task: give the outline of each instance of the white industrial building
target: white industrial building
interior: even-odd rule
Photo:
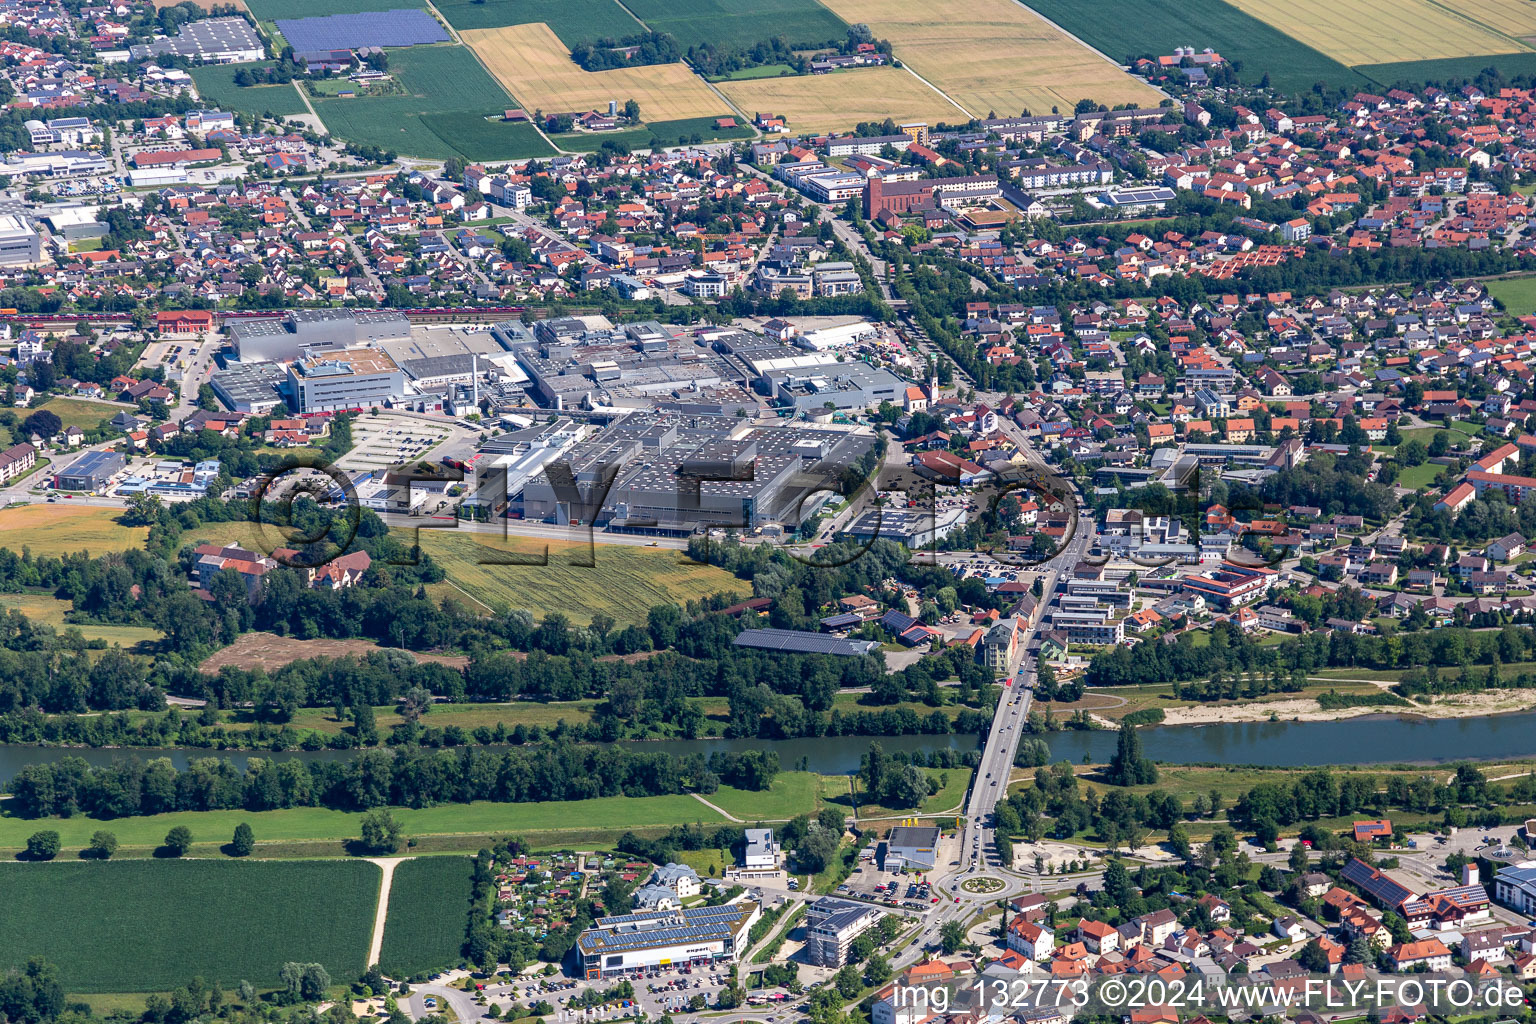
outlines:
[[[576,945],[584,978],[593,980],[614,977],[646,969],[734,962],[746,948],[750,927],[760,918],[761,908],[756,902],[745,900],[720,906],[651,911],[601,918],[579,936]]]
[[[358,410],[386,404],[406,394],[405,374],[388,354],[372,348],[351,348],[296,360],[288,369],[288,387],[294,411],[303,412]]]
[[[1502,868],[1495,876],[1495,900],[1500,903],[1528,917],[1536,914],[1536,859]]]
[[[24,218],[13,214],[0,215],[0,265],[9,266],[31,265],[41,262],[41,237]]]
[[[932,870],[937,860],[937,851],[941,830],[935,826],[898,826],[893,828],[887,837],[884,867],[888,871],[904,867],[924,871]]]

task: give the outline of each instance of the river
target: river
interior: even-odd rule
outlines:
[[[1271,722],[1145,727],[1140,730],[1145,754],[1166,763],[1220,763],[1288,767],[1331,764],[1418,763],[1536,757],[1536,712],[1466,718],[1430,719],[1392,715],[1375,715],[1330,722]],[[871,742],[878,742],[887,753],[974,749],[976,740],[968,736],[911,735],[878,737],[854,736],[784,740],[710,739],[655,741],[645,747],[681,755],[759,749],[777,751],[784,771],[804,767],[826,775],[854,772]],[[250,757],[312,761],[351,756],[351,751],[297,751],[277,752],[172,748],[83,749],[0,745],[0,783],[7,782],[24,765],[76,755],[97,766],[131,758],[169,757],[179,768],[196,757],[226,757],[242,768]],[[1113,754],[1118,737],[1114,730],[1055,732],[1044,736],[1054,759],[1105,761]]]

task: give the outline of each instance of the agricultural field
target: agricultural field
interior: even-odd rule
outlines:
[[[111,418],[129,407],[90,400],[60,397],[51,399],[36,408],[49,411],[60,417],[64,426],[77,426],[84,430],[93,430],[103,421]]]
[[[454,535],[447,531],[423,531],[421,545],[446,571],[448,581],[428,587],[437,596],[451,595],[491,610],[527,608],[539,618],[555,610],[568,616],[574,624],[585,625],[595,611],[605,611],[620,625],[644,622],[650,606],[721,592],[745,593],[749,586],[721,569],[689,562],[676,550],[597,544],[592,567],[572,563],[589,555],[587,545],[481,534]],[[548,565],[510,565],[480,564],[507,551],[531,558],[541,557],[547,545]]]
[[[1066,111],[1086,97],[1111,106],[1126,103],[1156,105],[1162,95],[1069,37],[1065,32],[1011,0],[941,0],[925,5],[892,5],[874,0],[824,0],[827,6],[849,23],[867,23],[876,37],[890,40],[896,57],[973,116],[1014,115],[1026,110],[1044,113],[1054,107]],[[1188,13],[1180,11],[1187,35]],[[1103,18],[1102,10],[1094,9],[1091,17]]]
[[[572,152],[594,152],[608,143],[625,146],[630,149],[651,148],[653,139],[664,145],[684,145],[693,142],[752,138],[754,129],[740,124],[736,128],[715,128],[715,116],[668,121],[656,121],[625,131],[598,133],[574,132],[552,136],[562,149]]]
[[[770,111],[787,117],[791,129],[797,132],[815,132],[848,127],[863,121],[882,121],[888,116],[898,121],[954,122],[966,119],[964,112],[907,71],[889,67],[876,67],[815,76],[776,77],[722,82],[716,86],[740,109]]]
[[[500,113],[512,105],[504,91],[464,46],[440,45],[392,51],[390,68],[406,94],[349,98],[318,98],[312,101],[325,124],[335,135],[416,156],[440,159],[457,156],[473,159],[512,159],[553,154],[532,125],[501,122]]]
[[[245,5],[258,20],[267,21],[313,16],[319,13],[330,14],[347,14],[410,8],[423,8],[427,5],[419,0],[324,0],[323,11],[317,11],[314,0],[249,0]]]
[[[1174,6],[1154,0],[1112,0],[1108,3],[1086,4],[1073,0],[1023,0],[1028,6],[1115,61],[1127,62],[1137,56],[1170,53],[1175,46],[1190,45],[1189,25],[1201,26],[1199,45],[1212,47],[1226,58],[1244,63],[1245,77],[1256,80],[1267,71],[1275,88],[1287,92],[1305,91],[1318,82],[1354,89],[1372,89],[1372,83],[1337,61],[1291,37],[1222,0],[1186,0]]]
[[[151,645],[162,638],[160,631],[147,627],[114,625],[72,624],[65,621],[66,613],[72,610],[72,604],[45,593],[24,593],[20,594],[0,594],[0,610],[17,610],[33,621],[50,625],[61,633],[71,629],[78,630],[87,641],[99,640],[129,648],[142,644]]]
[[[1526,0],[1460,0],[1453,6],[1456,12],[1495,31],[1530,42],[1536,39],[1536,8]]]
[[[246,112],[259,115],[292,116],[308,113],[293,84],[241,87],[234,83],[235,74],[242,68],[251,69],[270,66],[269,61],[254,65],[204,65],[191,68],[191,73],[200,96],[211,105],[227,110]]]
[[[397,866],[392,879],[380,963],[384,973],[400,977],[443,970],[458,963],[467,925],[472,862],[463,856],[439,856],[407,860]]]
[[[245,979],[262,988],[275,986],[284,961],[320,962],[337,981],[354,978],[363,971],[380,880],[380,868],[368,862],[199,862],[132,861],[100,863],[0,864],[6,898],[0,902],[0,970],[22,966],[29,956],[42,956],[59,967],[65,989],[72,992],[168,991],[199,975],[230,990]]]
[[[125,527],[115,521],[120,512],[114,509],[71,505],[64,500],[55,505],[33,504],[0,510],[0,545],[18,553],[27,548],[35,555],[63,555],[85,550],[95,555],[142,547],[148,535],[148,527]]]
[[[1233,5],[1290,36],[1348,65],[1371,64],[1513,52],[1522,48],[1519,41],[1476,22],[1445,5],[1426,0],[1357,0],[1345,5],[1324,0],[1229,0]]]
[[[723,102],[683,63],[587,72],[571,60],[568,46],[544,23],[489,29],[468,30],[461,35],[518,103],[527,110],[560,111],[606,110],[610,100],[638,102],[643,120],[666,121],[700,117],[730,115]]]
[[[1357,66],[1357,71],[1379,83],[1383,87],[1392,87],[1401,84],[1418,89],[1425,83],[1443,83],[1458,79],[1474,78],[1491,65],[1507,78],[1536,75],[1536,54],[1528,51],[1487,56],[1462,57]]]
[[[605,37],[620,38],[643,31],[642,25],[615,0],[440,0],[435,5],[452,26],[461,32],[543,22],[548,25],[568,49]]]
[[[839,17],[813,0],[628,0],[625,6],[655,31],[673,35],[685,49],[704,43],[746,47],[781,35],[791,47],[815,47],[842,40],[849,26]]]

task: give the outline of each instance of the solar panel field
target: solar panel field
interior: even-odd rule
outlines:
[[[435,18],[424,9],[408,7],[375,12],[340,14],[294,19],[278,19],[275,26],[298,53],[338,49],[353,49],[364,46],[405,47],[450,41],[449,35]]]
[[[813,0],[627,0],[626,7],[655,31],[672,34],[685,48],[707,42],[723,45],[746,46],[781,35],[792,46],[817,46],[844,38],[848,25],[830,10]]]
[[[425,4],[419,0],[323,0],[323,7],[317,8],[316,0],[249,0],[247,7],[258,20],[274,22],[278,19],[305,18],[319,14],[330,15],[364,12],[372,12],[411,7],[425,8]]]

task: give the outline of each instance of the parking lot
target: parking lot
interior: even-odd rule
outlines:
[[[376,471],[425,459],[455,436],[456,428],[443,423],[436,423],[413,417],[399,416],[383,412],[378,415],[364,414],[352,420],[353,448],[337,460],[337,467],[346,470]]]

